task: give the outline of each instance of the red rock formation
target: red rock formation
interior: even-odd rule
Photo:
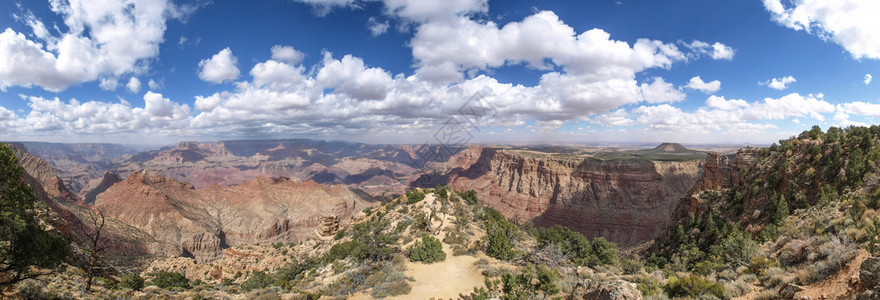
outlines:
[[[479,158],[466,169],[450,176],[450,184],[457,190],[475,189],[483,203],[499,210],[502,214],[519,222],[533,221],[540,226],[564,225],[592,237],[603,236],[623,246],[632,246],[655,238],[667,226],[670,215],[680,197],[697,181],[699,161],[675,162],[653,162],[639,159],[603,161],[588,158],[583,160],[558,158],[545,155],[487,148],[481,149]]]
[[[106,172],[99,182],[93,181],[84,196],[85,203],[94,203],[95,199],[97,195],[104,192],[108,188],[122,180],[117,174]]]
[[[716,190],[742,187],[744,183],[744,175],[753,164],[760,152],[757,148],[746,147],[738,150],[735,154],[719,157],[717,153],[712,152],[708,153],[701,170],[700,177],[696,185],[685,194],[678,202],[672,214],[671,219],[673,223],[679,221],[688,219],[690,215],[700,216],[706,208],[705,201],[698,195],[707,190]],[[668,240],[670,236],[660,236],[656,245],[660,245]],[[666,233],[673,232],[675,224],[671,224],[666,230]]]
[[[261,176],[256,179],[241,185],[229,187],[214,186],[202,189],[196,189],[188,183],[181,183],[149,171],[140,171],[131,174],[128,178],[116,184],[97,196],[96,207],[103,209],[106,214],[150,234],[159,243],[150,248],[154,253],[169,256],[190,256],[202,261],[216,259],[227,246],[258,243],[295,242],[310,237],[321,222],[324,215],[334,215],[342,219],[350,218],[353,213],[372,205],[342,185],[326,186],[311,181],[300,183],[283,179],[271,180]]]
[[[708,153],[706,158],[702,166],[702,174],[695,188],[699,190],[707,190],[727,188],[741,185],[745,168],[753,162],[760,151],[754,148],[741,148],[733,156],[724,156],[719,157],[717,153],[713,152]],[[729,160],[733,157],[733,163]]]
[[[28,153],[21,144],[11,144],[19,159],[19,163],[24,169],[25,180],[34,191],[38,199],[47,204],[53,213],[57,214],[58,218],[49,218],[50,225],[64,234],[73,238],[74,242],[82,243],[87,240],[84,231],[93,229],[82,220],[88,220],[90,209],[75,195],[66,189],[62,180],[56,176],[50,165],[41,159]],[[109,243],[103,254],[112,259],[119,256],[126,257],[139,256],[147,253],[146,246],[142,241],[147,240],[147,236],[112,219],[107,221],[107,226],[102,234],[113,242]]]

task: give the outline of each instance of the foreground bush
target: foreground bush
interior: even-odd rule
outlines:
[[[182,274],[178,272],[160,272],[153,281],[153,284],[161,288],[166,288],[177,287],[186,289],[190,287],[189,280]]]
[[[724,298],[724,286],[714,281],[705,279],[696,275],[691,274],[685,277],[679,278],[670,278],[667,283],[663,286],[663,290],[671,297],[688,297],[695,298],[701,296],[710,294],[720,298]]]
[[[242,291],[247,292],[257,289],[261,289],[266,288],[270,286],[274,283],[274,277],[261,271],[257,271],[252,273],[248,280],[242,283],[241,287]]]
[[[486,254],[492,257],[502,260],[509,260],[515,256],[513,247],[518,237],[519,228],[514,224],[508,220],[496,210],[489,208],[485,208],[483,218],[487,233],[485,238],[487,246]]]
[[[419,191],[415,190],[411,190],[406,193],[407,200],[407,204],[413,204],[417,203],[421,201],[425,198],[425,194]]]
[[[424,234],[421,241],[417,241],[408,249],[409,257],[413,262],[419,261],[427,263],[432,263],[438,261],[442,261],[446,259],[446,255],[442,248],[442,244],[438,239],[426,234]]]
[[[131,273],[133,274],[127,274],[123,276],[118,284],[118,287],[131,289],[135,291],[140,291],[144,286],[144,279],[137,274]]]

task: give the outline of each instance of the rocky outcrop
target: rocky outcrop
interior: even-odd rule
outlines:
[[[84,199],[85,203],[94,203],[95,200],[98,194],[102,193],[108,189],[108,188],[122,180],[118,175],[114,173],[106,172],[100,180],[94,180],[90,183],[88,191],[85,194]]]
[[[345,219],[372,204],[342,185],[326,186],[312,181],[301,183],[283,179],[273,180],[261,177],[241,185],[229,187],[214,186],[202,189],[196,189],[188,183],[182,183],[150,171],[138,171],[98,195],[95,204],[108,215],[150,234],[158,242],[150,247],[152,253],[167,256],[192,257],[199,261],[214,260],[227,246],[259,243],[296,242],[312,237],[316,229],[326,221],[323,217],[330,215]]]
[[[339,231],[339,218],[334,215],[329,216],[322,216],[322,219],[319,225],[316,229],[316,233],[319,238],[324,238],[328,237],[333,236]]]
[[[641,159],[624,159],[603,161],[590,158],[581,159],[573,158],[569,159],[523,151],[484,148],[480,150],[479,158],[466,168],[452,173],[448,182],[457,190],[476,190],[484,204],[492,207],[513,220],[522,223],[532,221],[539,226],[564,225],[580,232],[591,238],[602,236],[623,246],[631,246],[648,241],[658,236],[667,225],[671,214],[680,197],[691,188],[698,178],[698,160],[678,162],[657,162]]]
[[[639,300],[643,299],[642,293],[637,289],[636,284],[621,280],[608,282],[590,281],[578,283],[572,292],[570,299],[597,300]]]
[[[874,289],[880,286],[880,257],[867,257],[862,263],[860,267],[859,274],[859,279],[864,287],[870,289]]]
[[[741,148],[734,155],[720,156],[714,152],[709,152],[702,166],[702,175],[694,188],[701,190],[708,190],[728,188],[742,185],[744,170],[754,162],[760,150],[756,148]]]
[[[673,232],[678,221],[687,220],[691,215],[700,216],[706,209],[707,200],[700,196],[705,190],[716,190],[732,188],[740,189],[745,185],[744,176],[753,166],[760,153],[760,149],[747,147],[739,149],[735,154],[720,156],[714,152],[709,152],[701,165],[700,177],[696,184],[683,196],[679,200],[671,216],[672,224],[664,230],[665,234],[659,236],[657,246],[666,242],[670,239],[669,233]],[[752,208],[758,204],[750,204],[746,201],[746,209]]]

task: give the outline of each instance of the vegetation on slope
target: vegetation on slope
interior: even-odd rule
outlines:
[[[789,284],[807,285],[823,280],[836,273],[855,257],[860,246],[874,253],[878,250],[877,210],[880,206],[880,126],[842,128],[831,127],[826,133],[815,125],[811,130],[760,150],[753,163],[747,167],[739,184],[721,190],[695,190],[691,196],[698,200],[696,207],[685,207],[691,211],[686,218],[675,221],[671,230],[647,261],[648,268],[662,270],[678,279],[668,280],[664,290],[671,296],[682,296],[671,286],[686,279],[696,283],[694,276],[727,282],[725,297],[735,296],[745,292],[744,284],[757,279],[766,296]],[[697,293],[684,293],[690,296],[709,293],[719,297],[717,287]]]
[[[37,219],[35,210],[36,197],[32,189],[24,181],[22,167],[18,165],[18,161],[13,150],[4,144],[0,144],[0,287],[44,275],[46,268],[50,270],[65,262],[70,252],[67,239],[58,234],[47,232],[43,225]],[[32,267],[42,268],[44,270],[36,270]]]

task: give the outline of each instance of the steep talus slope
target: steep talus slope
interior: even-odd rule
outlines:
[[[86,239],[85,232],[93,229],[89,221],[93,213],[78,197],[66,189],[65,184],[54,172],[53,168],[45,161],[29,153],[23,144],[19,143],[8,144],[13,147],[25,172],[25,179],[34,191],[38,199],[47,205],[52,214],[57,214],[58,218],[53,221],[51,225],[72,238],[74,242],[84,243]],[[108,243],[104,253],[108,259],[113,260],[122,257],[130,261],[131,257],[143,255],[148,253],[147,244],[153,240],[145,233],[109,217],[103,235],[112,243]]]
[[[216,251],[221,250],[223,243],[218,221],[210,216],[207,211],[199,206],[201,202],[192,186],[167,179],[149,171],[134,172],[125,180],[116,184],[97,196],[95,206],[104,211],[105,214],[148,233],[161,243],[150,250],[171,256],[193,256],[199,259],[211,259]]]
[[[603,236],[623,246],[630,246],[653,239],[665,228],[672,211],[681,196],[694,185],[697,179],[699,161],[657,162],[641,159],[618,159],[605,161],[589,158],[570,158],[498,149],[485,148],[481,150],[479,158],[466,169],[454,173],[449,180],[451,186],[458,190],[475,189],[485,204],[498,210],[506,216],[520,222],[533,221],[540,226],[564,225],[583,233],[589,237]]]
[[[214,186],[198,190],[188,183],[181,183],[151,171],[138,171],[97,196],[95,204],[108,215],[148,233],[160,243],[151,247],[151,251],[159,255],[193,257],[200,261],[213,260],[229,245],[297,241],[310,237],[324,215],[335,215],[344,219],[371,204],[343,186],[324,186],[313,182],[299,183],[283,179],[271,180],[261,177],[247,183],[230,187]]]
[[[299,241],[312,236],[323,216],[336,216],[342,220],[347,220],[355,213],[373,204],[364,200],[361,195],[354,193],[342,185],[327,186],[311,181],[300,183],[284,179],[271,180],[261,176],[256,179],[242,185],[226,188],[216,186],[198,190],[198,194],[205,200],[208,212],[219,219],[229,245],[239,245],[258,242]]]

